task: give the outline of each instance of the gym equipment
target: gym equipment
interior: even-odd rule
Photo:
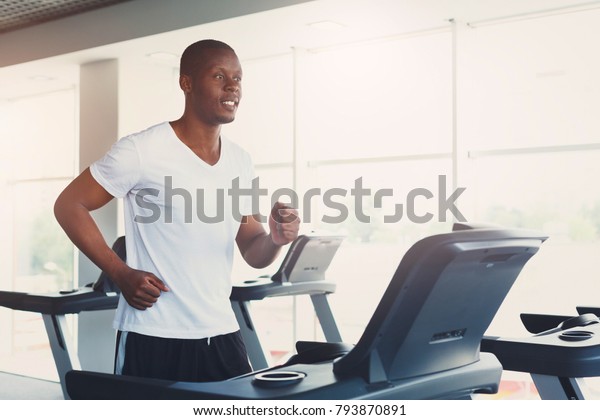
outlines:
[[[526,330],[534,335],[520,338],[483,337],[481,350],[495,354],[506,370],[530,373],[541,399],[562,400],[584,400],[589,392],[586,388],[584,378],[596,377],[600,375],[600,308],[579,306],[577,310],[579,315],[575,316],[536,314],[525,313],[520,315]]]
[[[330,342],[341,342],[342,339],[327,299],[327,295],[334,292],[336,287],[335,283],[327,281],[326,272],[344,237],[333,235],[312,234],[300,235],[290,246],[278,270],[273,276],[247,280],[241,283],[234,283],[230,300],[239,325],[245,343],[252,368],[256,371],[271,366],[263,350],[255,327],[251,317],[250,302],[272,297],[309,295],[326,340]]]
[[[341,236],[308,234],[299,236],[291,245],[278,271],[270,278],[261,278],[234,285],[232,289],[231,302],[247,348],[250,362],[255,371],[269,366],[251,317],[250,302],[270,297],[304,295],[310,295],[311,299],[325,336],[328,341],[337,342],[342,340],[327,300],[327,294],[335,292],[335,284],[325,280],[325,273],[343,239]],[[70,336],[66,321],[66,315],[89,311],[115,309],[118,303],[120,290],[105,273],[101,273],[97,281],[80,288],[52,293],[34,294],[9,291],[0,291],[0,306],[18,310],[41,313],[42,315],[64,396],[68,399],[64,378],[67,372],[74,369],[81,369],[81,365]],[[122,260],[126,260],[125,236],[120,236],[114,243],[112,248]]]
[[[15,310],[41,313],[60,381],[64,397],[68,400],[68,396],[64,379],[67,372],[73,369],[81,369],[79,359],[73,346],[66,319],[66,314],[75,314],[85,311],[96,311],[116,308],[118,303],[118,288],[103,271],[97,281],[77,289],[41,294],[34,294],[6,291],[0,291],[0,305]],[[112,248],[124,261],[126,257],[125,238],[120,236],[114,243]]]
[[[322,347],[314,343],[299,343],[297,355],[287,364],[221,382],[191,383],[139,378],[73,370],[66,375],[67,390],[73,399],[345,399],[436,399],[470,398],[474,392],[496,393],[503,368],[494,354],[480,352],[480,343],[487,328],[524,265],[537,251],[546,238],[543,234],[526,230],[482,228],[435,235],[418,241],[404,255],[388,287],[358,343],[348,351],[338,343],[327,343]]]

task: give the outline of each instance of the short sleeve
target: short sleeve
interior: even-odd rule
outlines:
[[[115,143],[105,155],[90,166],[90,171],[95,180],[108,192],[115,197],[120,198],[124,197],[127,193],[135,187],[140,177],[140,161],[138,152],[133,139],[126,137]]]

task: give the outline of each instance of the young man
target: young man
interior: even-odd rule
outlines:
[[[188,46],[181,57],[180,86],[185,96],[185,107],[182,117],[175,121],[162,123],[119,140],[106,155],[81,173],[59,196],[55,205],[56,218],[75,245],[114,280],[122,292],[114,323],[118,332],[115,371],[121,374],[185,381],[216,381],[246,373],[250,370],[238,326],[229,302],[231,287],[230,275],[235,241],[244,259],[253,267],[262,268],[273,262],[282,246],[298,237],[299,219],[296,211],[276,203],[271,213],[282,217],[269,217],[269,235],[265,232],[256,215],[252,215],[252,205],[249,196],[233,197],[237,191],[250,188],[254,174],[251,160],[246,152],[220,136],[221,125],[233,122],[242,94],[242,69],[235,52],[226,44],[213,40],[203,40]],[[89,212],[106,204],[115,197],[124,198],[127,264],[123,263],[105,242]]]

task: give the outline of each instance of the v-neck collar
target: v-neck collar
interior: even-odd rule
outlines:
[[[218,161],[211,165],[199,156],[186,144],[178,137],[170,122],[164,123],[167,125],[172,139],[179,144],[179,147],[185,149],[185,151],[189,156],[197,161],[202,165],[208,168],[216,168],[220,166],[224,158],[225,148],[226,150],[225,143],[220,135],[219,138],[219,156]]]

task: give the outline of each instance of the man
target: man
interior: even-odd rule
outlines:
[[[178,120],[157,125],[119,140],[106,155],[81,173],[59,196],[55,205],[56,218],[75,245],[114,280],[122,292],[114,323],[118,331],[115,373],[172,380],[195,381],[216,381],[246,373],[250,370],[238,325],[229,303],[231,266],[235,241],[245,261],[254,267],[262,268],[273,262],[282,246],[298,237],[299,219],[296,211],[276,203],[269,219],[269,235],[265,232],[256,215],[252,215],[252,204],[248,196],[237,197],[233,188],[250,188],[254,175],[250,156],[238,146],[220,137],[221,125],[233,122],[242,94],[242,68],[231,46],[215,40],[203,40],[190,45],[181,56],[180,86],[185,96],[184,113]],[[127,265],[108,247],[89,212],[105,205],[115,197],[124,197]]]

